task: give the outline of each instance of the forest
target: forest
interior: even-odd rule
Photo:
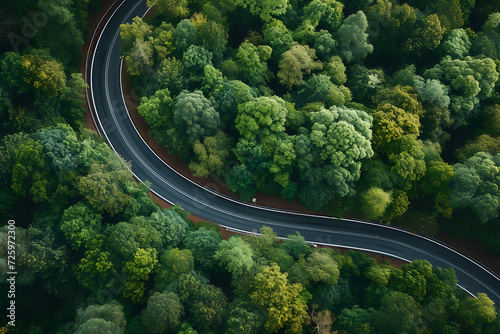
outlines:
[[[500,50],[500,6],[486,1],[454,0],[392,2],[388,0],[337,1],[333,0],[298,1],[232,0],[218,2],[158,0],[146,19],[137,18],[121,27],[122,53],[140,106],[138,110],[149,126],[156,141],[184,160],[197,177],[211,176],[222,181],[243,200],[249,200],[259,191],[291,200],[297,198],[310,210],[319,210],[337,217],[360,215],[369,220],[398,224],[417,219],[422,222],[415,230],[431,236],[440,227],[458,238],[466,236],[479,242],[496,254],[500,251],[499,191],[500,115],[497,54]]]
[[[500,143],[500,110],[497,51],[500,47],[500,3],[478,0],[398,1],[274,0],[157,0],[149,16],[121,26],[122,55],[139,103],[138,111],[151,127],[151,135],[171,152],[180,156],[198,177],[215,176],[246,201],[259,191],[290,199],[299,198],[310,210],[323,210],[336,217],[357,214],[376,221],[407,225],[426,235],[441,227],[455,236],[474,238],[496,253],[500,252]],[[15,326],[1,312],[0,333],[201,333],[500,333],[500,313],[485,293],[472,298],[458,286],[453,268],[436,268],[424,259],[401,265],[378,260],[366,253],[310,246],[298,232],[281,240],[271,228],[264,226],[253,234],[226,236],[214,222],[194,222],[178,204],[163,210],[152,198],[149,183],[137,183],[127,163],[84,123],[86,85],[80,70],[83,58],[82,49],[92,33],[87,19],[102,8],[103,0],[5,0],[0,11],[0,116],[0,309],[7,310],[12,289],[8,281],[11,221],[15,222],[16,257]]]

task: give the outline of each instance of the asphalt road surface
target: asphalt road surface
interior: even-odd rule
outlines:
[[[146,0],[118,0],[102,22],[94,37],[95,48],[91,48],[87,69],[86,79],[89,86],[89,101],[98,130],[104,136],[111,147],[126,160],[132,162],[132,172],[138,180],[152,182],[152,192],[170,203],[178,203],[192,214],[238,231],[255,231],[264,225],[271,227],[281,238],[299,231],[309,242],[374,252],[407,261],[418,259],[426,259],[434,266],[454,268],[461,287],[473,295],[483,292],[488,294],[498,307],[500,303],[500,278],[481,264],[456,251],[451,247],[433,239],[411,233],[395,227],[376,223],[309,215],[262,207],[232,199],[196,184],[185,178],[167,165],[151,150],[138,133],[126,109],[121,87],[121,73],[119,25],[130,21],[137,16],[143,16],[147,10]]]

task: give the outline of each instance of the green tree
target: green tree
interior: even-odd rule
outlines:
[[[146,309],[142,310],[142,322],[149,332],[154,333],[158,333],[173,332],[180,324],[181,317],[183,313],[183,307],[177,295],[171,292],[167,293],[161,293],[157,292],[150,297],[149,297]]]
[[[129,171],[129,166],[117,156],[110,156],[111,160],[106,165],[94,163],[90,167],[88,175],[78,177],[77,182],[77,188],[92,206],[100,212],[107,212],[112,216],[122,211],[126,205],[133,199],[125,191],[125,184],[128,180],[132,181],[132,177]]]
[[[338,327],[341,331],[345,331],[347,333],[371,333],[374,329],[371,324],[375,322],[376,313],[375,315],[376,311],[372,308],[366,309],[361,308],[356,304],[353,308],[346,308],[341,311],[337,318]]]
[[[228,158],[230,157],[231,141],[228,135],[220,131],[214,137],[205,137],[202,144],[199,140],[194,143],[193,150],[195,158],[189,165],[190,169],[194,172],[194,177],[206,177],[211,173],[220,174],[225,170]]]
[[[455,29],[450,31],[447,35],[445,39],[440,45],[438,51],[444,56],[449,55],[453,59],[463,59],[464,57],[469,55],[469,50],[472,45],[466,32],[464,29]]]
[[[61,220],[60,229],[64,234],[68,242],[72,245],[73,249],[77,249],[87,245],[100,231],[102,216],[81,202],[80,202],[65,210]]]
[[[168,0],[147,0],[148,7],[155,6],[156,11],[158,15],[163,15],[168,18],[175,19],[179,19],[187,17],[189,14],[189,10],[188,6],[189,2],[188,0],[176,0],[172,1]]]
[[[154,49],[152,39],[150,38],[153,32],[153,27],[143,22],[141,18],[136,17],[131,24],[126,23],[120,26],[120,34],[122,41],[121,54],[121,58],[126,60],[127,66],[127,71],[132,75],[139,75],[145,73],[145,71],[153,66]]]
[[[194,267],[194,259],[192,251],[188,249],[179,250],[178,248],[172,248],[174,249],[165,250],[159,260],[159,266],[155,275],[155,286],[157,290],[164,290],[169,282],[183,274],[186,274],[192,271]]]
[[[265,84],[271,77],[266,61],[271,57],[272,50],[270,46],[262,45],[257,47],[248,42],[243,42],[239,47],[235,56],[235,60],[238,67],[241,79],[251,86],[257,86]]]
[[[266,137],[274,133],[279,133],[284,132],[287,113],[287,109],[283,100],[278,97],[266,97],[262,96],[254,99],[238,106],[238,114],[236,118],[236,127],[242,137],[252,137],[259,135]]]
[[[123,306],[114,300],[103,305],[91,305],[85,308],[78,309],[75,324],[75,333],[91,333],[97,331],[101,332],[117,334],[125,332],[126,322],[125,316],[123,310]]]
[[[164,127],[169,127],[173,126],[172,121],[173,117],[174,101],[171,97],[170,91],[166,88],[155,91],[154,95],[150,97],[143,97],[140,104],[137,108],[138,111],[151,128]]]
[[[188,143],[193,144],[201,138],[215,134],[219,128],[220,124],[219,114],[212,106],[209,100],[204,97],[202,91],[187,92],[189,91],[183,91],[177,98],[174,108],[174,123],[180,133],[185,133]]]
[[[184,243],[188,249],[191,249],[195,258],[197,262],[209,268],[213,265],[214,260],[214,256],[216,253],[222,240],[220,236],[215,232],[211,230],[208,230],[203,227],[187,235],[184,241]]]
[[[331,33],[335,32],[339,27],[343,17],[343,12],[344,3],[333,0],[312,0],[304,9],[304,19],[310,21],[313,26],[318,28],[327,30]]]
[[[237,0],[236,3],[244,8],[248,8],[249,11],[254,15],[258,15],[263,21],[268,22],[275,16],[279,15],[284,14],[286,10],[288,5],[288,0],[269,1],[271,0]]]
[[[417,114],[410,113],[389,103],[382,103],[377,108],[373,116],[373,129],[374,127],[373,141],[376,147],[380,150],[386,150],[391,146],[390,144],[399,140],[406,136],[413,136],[417,137],[419,134],[421,125]]]
[[[174,49],[173,31],[174,27],[169,23],[162,22],[162,24],[154,29],[151,37],[153,48],[155,49],[155,53],[157,61],[156,63],[158,63],[173,53]]]
[[[466,124],[466,120],[473,111],[478,105],[480,100],[484,100],[492,95],[495,83],[498,79],[498,75],[494,61],[489,58],[480,59],[467,56],[462,59],[453,59],[449,56],[442,58],[439,64],[424,72],[424,77],[438,80],[447,85],[450,90],[450,108],[453,113],[452,115],[456,122],[460,125]]]
[[[486,134],[483,134],[473,140],[468,142],[462,147],[457,150],[457,155],[458,159],[462,162],[473,156],[475,153],[482,152],[488,153],[494,155],[500,153],[500,142],[499,138],[492,137]]]
[[[194,81],[200,81],[203,76],[204,68],[208,65],[212,65],[212,53],[207,50],[201,46],[196,45],[192,45],[183,53],[183,61],[184,69],[185,73],[191,76],[189,80]]]
[[[235,132],[235,128],[234,126],[236,117],[238,110],[238,105],[248,102],[254,98],[254,94],[249,86],[238,80],[229,80],[231,81],[224,82],[219,91],[214,94],[214,98],[217,104],[220,116],[221,126],[222,129],[226,129],[231,134]]]
[[[348,168],[356,164],[360,169],[360,160],[373,156],[373,151],[371,148],[371,127],[372,117],[362,111],[343,107],[332,107],[329,109],[321,109],[320,111],[313,113],[310,117],[312,125],[311,130],[311,143],[320,149],[319,153],[321,160],[326,162],[335,167],[341,167]]]
[[[306,103],[321,102],[325,104],[328,107],[335,105],[338,106],[343,106],[352,99],[351,91],[346,87],[342,85],[338,86],[332,83],[329,76],[325,74],[313,74],[298,91],[295,96],[295,102],[302,108]]]
[[[451,202],[454,209],[459,210],[468,208],[472,211],[480,224],[484,224],[498,216],[498,210],[500,206],[500,199],[498,196],[498,182],[497,177],[499,174],[498,155],[493,156],[487,153],[480,152],[468,159],[462,164],[458,163],[453,166],[455,174],[455,178],[451,184],[452,189]]]
[[[462,302],[458,311],[459,321],[468,331],[475,333],[480,333],[483,326],[494,321],[497,316],[494,305],[490,298],[484,293],[479,293],[475,299],[470,298]]]
[[[304,74],[309,74],[313,71],[323,68],[321,62],[315,62],[316,57],[314,49],[310,49],[309,46],[296,45],[283,54],[279,65],[280,69],[277,75],[280,80],[280,83],[286,86],[290,91],[293,86],[301,85],[303,82],[303,78]]]
[[[355,14],[351,15],[344,20],[338,32],[339,47],[342,58],[348,63],[359,61],[365,58],[370,53],[373,51],[373,46],[367,42],[368,34],[365,32],[368,27],[368,22],[366,16],[363,11],[359,11]]]
[[[227,301],[225,296],[221,289],[212,285],[203,285],[198,294],[195,298],[190,310],[192,317],[193,324],[197,326],[200,330],[206,331],[212,329],[216,329],[220,327],[226,311]]]
[[[403,331],[412,332],[418,332],[421,325],[421,313],[414,299],[406,294],[398,291],[394,291],[382,298],[381,308],[377,313],[375,322],[378,330],[390,333],[398,333]]]
[[[286,240],[280,245],[280,248],[283,248],[288,254],[292,256],[296,259],[298,259],[300,255],[307,255],[311,253],[311,249],[305,240],[305,239],[298,231],[294,234],[288,235]]]
[[[173,32],[174,42],[175,40],[175,47],[176,55],[182,57],[183,53],[192,45],[198,45],[198,34],[196,28],[191,21],[187,19],[183,19],[178,23]]]
[[[225,324],[226,328],[225,333],[231,334],[248,333],[253,333],[257,331],[261,327],[262,323],[262,316],[256,313],[246,309],[242,307],[235,307],[231,309],[229,314],[228,319]]]
[[[227,269],[233,276],[235,278],[239,277],[250,272],[255,265],[255,263],[252,257],[253,253],[251,248],[244,240],[237,236],[233,236],[227,240],[223,240],[218,246],[218,249],[214,255],[214,259]]]
[[[26,240],[23,246],[16,255],[17,260],[16,264],[19,272],[16,283],[20,285],[32,285],[37,279],[41,279],[44,289],[52,295],[64,298],[68,297],[71,292],[70,270],[67,246],[58,246],[55,239],[55,234],[50,227],[42,229],[31,227],[27,230],[22,230],[16,239]]]
[[[223,54],[226,48],[228,41],[228,34],[224,26],[212,20],[210,20],[200,26],[199,32],[200,38],[202,42],[202,45],[205,49],[213,54],[214,62],[218,63],[223,60]]]
[[[308,316],[306,312],[306,306],[299,295],[303,287],[299,284],[289,284],[287,280],[287,274],[280,273],[280,268],[275,264],[271,264],[270,266],[266,266],[255,276],[253,286],[253,291],[251,295],[252,300],[263,306],[268,311],[268,319],[265,325],[267,331],[274,333],[285,327],[285,333],[295,333],[300,332],[308,320]]]
[[[378,188],[370,188],[361,194],[361,207],[363,212],[369,220],[381,218],[384,214],[385,211],[391,202],[391,193],[386,192],[382,189]]]
[[[29,138],[27,139],[20,143],[20,144],[15,151],[15,157],[13,162],[12,179],[12,183],[11,188],[14,193],[19,196],[26,196],[27,190],[35,202],[47,201],[48,197],[48,192],[49,180],[47,179],[48,175],[44,169],[45,165],[45,155],[43,152],[43,147],[39,142]]]
[[[104,244],[106,240],[103,235],[98,235],[86,245],[86,250],[83,257],[80,260],[74,267],[74,273],[81,285],[94,293],[96,293],[105,287],[111,288],[110,283],[114,281],[111,277],[113,270],[113,263],[111,259],[112,257],[110,253],[104,250]]]
[[[144,249],[142,248],[138,248],[134,255],[132,260],[126,262],[123,268],[123,271],[130,276],[125,283],[123,294],[126,297],[131,299],[135,304],[144,300],[145,284],[148,280],[150,275],[158,261],[156,250],[151,248]]]
[[[394,151],[388,156],[392,164],[391,168],[391,172],[396,178],[396,185],[400,187],[404,190],[408,190],[425,175],[426,170],[426,166],[424,158],[423,146],[422,141],[416,140],[414,136],[409,135],[402,138],[398,141],[394,147]]]
[[[335,53],[338,43],[333,37],[331,33],[326,30],[320,30],[316,36],[314,43],[314,47],[319,57],[323,59],[327,59]]]

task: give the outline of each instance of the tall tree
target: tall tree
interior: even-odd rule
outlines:
[[[306,306],[299,296],[302,289],[301,284],[289,284],[287,281],[287,274],[280,273],[280,269],[275,263],[264,267],[255,277],[251,296],[252,300],[265,307],[268,313],[268,319],[265,325],[266,330],[272,333],[277,332],[284,327],[286,333],[295,333],[300,332],[308,320],[308,316],[306,312]]]

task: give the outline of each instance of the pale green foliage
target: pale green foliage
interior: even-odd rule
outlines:
[[[391,201],[391,193],[387,192],[382,189],[378,188],[370,188],[361,194],[361,207],[363,212],[369,220],[382,218],[386,209],[389,205]]]
[[[214,255],[214,259],[220,263],[224,267],[236,278],[248,273],[249,273],[255,264],[252,257],[253,253],[250,245],[246,243],[238,236],[233,236],[227,240],[223,240],[219,245],[217,251]]]
[[[174,122],[180,132],[185,131],[188,142],[193,143],[202,138],[216,133],[220,125],[219,114],[212,106],[209,100],[204,97],[201,91],[190,92],[184,91],[177,97],[177,101],[174,107]]]
[[[425,80],[417,75],[413,85],[414,90],[418,96],[419,100],[426,105],[434,106],[443,109],[448,108],[450,102],[450,98],[448,94],[449,89],[438,80],[434,79],[429,79]]]
[[[280,80],[280,83],[286,86],[289,90],[294,86],[302,85],[304,74],[309,75],[313,71],[318,70],[322,68],[322,63],[314,60],[316,59],[315,50],[306,45],[296,45],[283,54],[279,65],[280,69],[277,75]]]
[[[463,302],[460,306],[459,312],[460,318],[460,322],[475,329],[480,330],[477,332],[480,332],[481,325],[492,322],[496,319],[497,315],[495,310],[494,303],[485,293],[479,293],[476,298],[470,298]]]
[[[387,267],[383,267],[379,265],[374,265],[365,271],[364,275],[371,281],[376,284],[380,287],[386,286],[388,284],[390,275],[390,269]]]
[[[369,44],[367,41],[368,34],[365,32],[368,26],[366,15],[361,10],[356,13],[346,18],[343,22],[338,32],[339,47],[342,58],[348,63],[355,62],[364,59],[367,55],[373,51],[373,45]]]

